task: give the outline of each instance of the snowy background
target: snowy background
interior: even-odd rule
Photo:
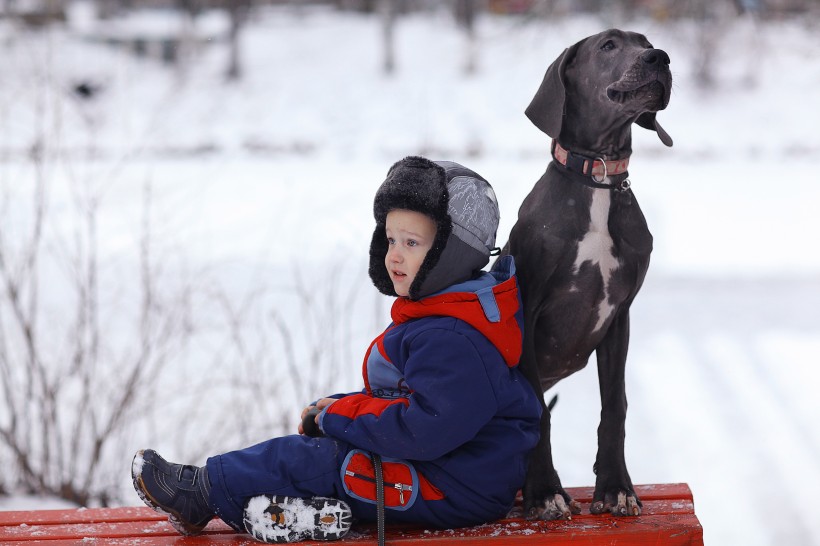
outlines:
[[[70,240],[79,194],[99,204],[99,258],[114,264],[106,270],[111,306],[130,301],[128,266],[136,261],[139,228],[149,187],[155,249],[170,277],[199,289],[190,319],[198,326],[186,350],[169,363],[144,409],[143,421],[123,433],[121,463],[109,471],[120,486],[119,504],[140,504],[128,480],[129,454],[142,447],[156,447],[171,460],[202,464],[206,456],[291,430],[301,406],[324,393],[358,389],[361,352],[386,323],[389,301],[375,294],[365,274],[373,193],[394,160],[416,153],[465,163],[493,183],[503,211],[499,242],[505,242],[520,203],[548,163],[548,140],[522,114],[550,62],[569,44],[614,25],[641,32],[671,56],[674,85],[670,106],[657,117],[676,142],[666,149],[653,133],[635,127],[630,177],[655,239],[652,267],[633,309],[628,378],[627,460],[634,483],[687,482],[691,487],[707,544],[820,544],[813,507],[820,482],[820,396],[820,254],[818,250],[820,178],[820,20],[732,20],[708,47],[697,24],[619,19],[615,14],[541,21],[485,16],[478,20],[477,72],[463,74],[466,43],[447,12],[407,16],[396,27],[396,74],[381,73],[380,24],[375,17],[300,7],[258,12],[243,34],[244,79],[228,85],[223,78],[227,49],[219,39],[207,40],[184,71],[100,44],[104,33],[156,32],[180,24],[167,13],[132,17],[98,29],[81,2],[66,26],[29,34],[7,24],[1,26],[3,81],[0,87],[0,179],[4,192],[4,226],[25,225],[27,200],[35,171],[27,159],[32,141],[44,133],[60,153],[49,171],[49,238]],[[599,404],[593,364],[556,387],[561,398],[553,416],[553,452],[565,486],[591,485]],[[714,87],[706,91],[694,84],[705,46],[713,52]],[[1,509],[57,506],[59,502],[16,495],[0,497]],[[227,21],[215,14],[204,14],[196,29],[204,38],[221,36]],[[295,368],[267,361],[265,355],[289,353],[305,375],[301,384],[285,383]],[[95,100],[78,100],[69,89],[83,80],[101,87]],[[61,294],[57,281],[43,290],[55,310],[52,325],[59,330]],[[129,336],[114,312],[107,332],[113,340]],[[291,338],[266,334],[271,315]],[[230,323],[248,328],[228,343]]]

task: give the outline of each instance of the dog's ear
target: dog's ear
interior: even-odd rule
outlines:
[[[656,131],[661,141],[668,147],[673,147],[673,141],[669,134],[667,133],[657,121],[655,112],[647,112],[640,115],[636,121],[637,124],[642,127],[647,129]]]
[[[566,94],[565,90],[564,75],[567,64],[574,56],[583,40],[566,49],[562,53],[548,68],[540,86],[525,112],[526,115],[536,127],[551,137],[557,139],[560,134],[563,120]]]

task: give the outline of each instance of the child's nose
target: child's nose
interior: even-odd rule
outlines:
[[[388,258],[391,262],[395,262],[397,263],[401,262],[403,258],[398,246],[397,245],[393,245],[388,248]]]

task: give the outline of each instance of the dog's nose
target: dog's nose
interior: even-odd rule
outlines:
[[[671,63],[670,59],[668,55],[665,51],[658,49],[648,49],[641,57],[645,64],[653,65],[657,63],[667,65]]]

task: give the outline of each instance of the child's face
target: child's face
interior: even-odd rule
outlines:
[[[385,264],[396,293],[400,296],[409,296],[409,290],[428,251],[432,246],[436,233],[436,224],[430,217],[418,212],[401,209],[394,209],[386,215],[386,234],[389,246],[385,259]]]

